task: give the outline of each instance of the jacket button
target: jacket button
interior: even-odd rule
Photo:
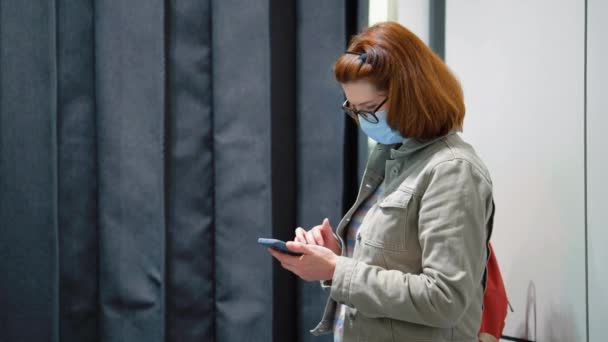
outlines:
[[[360,241],[361,239],[360,231],[359,233],[358,231],[356,237],[357,241]]]

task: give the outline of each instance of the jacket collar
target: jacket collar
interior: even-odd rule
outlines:
[[[452,131],[447,134],[427,141],[420,141],[412,139],[406,139],[404,143],[397,149],[391,148],[397,145],[383,145],[388,151],[390,148],[390,159],[399,159],[404,158],[440,140],[457,133],[457,131]]]
[[[396,148],[399,144],[384,145],[384,144],[377,143],[368,160],[368,164],[366,168],[366,178],[373,182],[378,182],[382,180],[385,174],[386,162],[389,160],[397,160],[404,159],[432,144],[438,141],[456,133],[456,131],[452,131],[447,134],[424,142],[412,139],[406,139],[402,145]]]

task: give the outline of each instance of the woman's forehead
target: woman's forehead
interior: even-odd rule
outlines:
[[[364,80],[360,80],[341,84],[341,85],[348,100],[353,104],[359,104],[371,101],[374,101],[383,96],[382,92],[378,91],[374,85],[369,82]]]

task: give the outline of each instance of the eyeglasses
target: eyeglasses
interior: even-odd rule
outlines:
[[[378,117],[375,114],[382,105],[386,102],[388,98],[386,98],[372,111],[360,110],[356,110],[350,107],[348,100],[345,101],[342,106],[343,111],[348,115],[354,120],[358,122],[358,116],[361,116],[365,120],[371,123],[378,123],[379,121]]]

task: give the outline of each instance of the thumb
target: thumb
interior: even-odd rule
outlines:
[[[328,218],[325,218],[323,221],[321,229],[323,232],[329,236],[331,236],[333,232]]]
[[[327,242],[331,241],[335,239],[334,234],[332,229],[328,218],[324,218],[321,228],[321,233],[325,241]]]

